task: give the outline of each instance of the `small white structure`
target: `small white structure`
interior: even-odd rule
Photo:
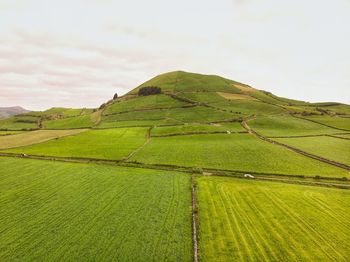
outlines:
[[[246,178],[249,178],[254,179],[255,177],[253,175],[249,174],[244,174],[245,179]]]
[[[226,132],[227,134],[231,134],[231,133],[228,129]]]

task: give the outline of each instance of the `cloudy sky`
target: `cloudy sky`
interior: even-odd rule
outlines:
[[[282,96],[309,101],[336,101],[350,103],[350,0],[175,0],[150,0],[146,1],[136,0],[123,1],[119,0],[0,0],[0,106],[20,105],[33,110],[45,109],[54,106],[79,107],[97,107],[116,93],[122,94],[155,75],[169,71],[180,70],[221,75]]]

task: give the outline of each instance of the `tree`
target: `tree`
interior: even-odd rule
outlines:
[[[143,87],[139,89],[138,94],[140,96],[145,96],[159,94],[161,93],[161,88],[154,86],[145,86],[147,87]]]
[[[116,92],[113,97],[113,101],[114,100],[118,98],[118,94]]]

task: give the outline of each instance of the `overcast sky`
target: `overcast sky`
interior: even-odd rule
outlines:
[[[344,0],[192,0],[138,0],[119,1],[107,0],[0,0],[0,106],[20,105],[33,110],[45,109],[54,106],[77,107],[96,107],[112,97],[114,93],[123,94],[157,74],[177,70],[221,75],[285,97],[310,101],[336,101],[350,103],[350,0]]]

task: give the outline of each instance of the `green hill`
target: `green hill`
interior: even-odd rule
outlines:
[[[350,182],[350,106],[336,102],[313,103],[280,97],[269,92],[218,76],[175,71],[154,77],[122,96],[107,102],[95,109],[52,108],[44,111],[19,114],[0,121],[0,225],[0,259],[4,261],[54,260],[71,261],[75,260],[162,261],[297,261],[345,261],[349,258]]]

